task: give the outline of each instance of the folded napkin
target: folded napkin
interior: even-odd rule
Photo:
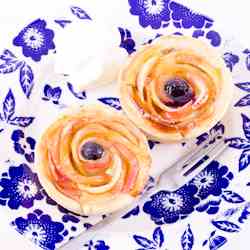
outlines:
[[[110,83],[116,79],[120,66],[126,58],[127,54],[125,50],[119,47],[120,41],[120,34],[118,29],[107,28],[103,23],[91,20],[85,20],[84,22],[80,21],[72,23],[57,33],[55,40],[57,45],[55,67],[55,73],[67,75],[68,79],[77,89],[81,90],[101,84]]]

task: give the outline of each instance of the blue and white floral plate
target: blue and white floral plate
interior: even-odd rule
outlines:
[[[155,174],[170,165],[184,153],[206,140],[212,143],[228,129],[230,136],[230,147],[225,154],[212,163],[192,180],[175,192],[161,190],[137,206],[115,223],[112,227],[78,248],[92,250],[124,249],[135,250],[162,249],[175,250],[208,249],[212,250],[223,249],[225,244],[230,244],[230,240],[246,230],[250,211],[250,178],[247,174],[247,169],[250,165],[250,83],[248,79],[250,75],[250,50],[239,45],[235,39],[218,32],[213,19],[193,11],[177,2],[169,0],[119,0],[119,10],[116,17],[109,23],[120,32],[121,42],[116,46],[130,54],[144,43],[149,43],[161,34],[185,34],[206,40],[219,49],[234,78],[235,92],[232,109],[229,114],[230,120],[226,125],[222,121],[209,131],[201,135],[195,140],[180,144],[162,145],[153,141],[149,142],[153,157],[152,183]],[[23,29],[11,30],[9,45],[1,49],[0,58],[0,136],[2,143],[0,153],[0,208],[14,228],[41,248],[49,250],[56,249],[103,218],[78,216],[64,209],[49,198],[39,183],[34,167],[36,139],[43,129],[67,106],[81,104],[97,100],[116,109],[121,109],[115,86],[106,86],[94,91],[80,92],[76,91],[73,82],[67,82],[53,73],[53,64],[56,51],[55,38],[59,29],[65,29],[74,22],[84,22],[94,20],[96,15],[94,6],[89,2],[67,7],[63,18],[55,12],[53,17],[38,17],[28,23],[22,22]],[[110,4],[102,11],[108,14]]]

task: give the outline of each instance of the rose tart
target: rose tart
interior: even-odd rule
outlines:
[[[121,102],[123,109],[131,121],[151,137],[162,142],[169,141],[176,141],[195,137],[208,130],[221,120],[229,106],[232,98],[233,90],[232,78],[230,73],[216,49],[202,41],[191,37],[174,36],[163,36],[155,40],[152,44],[143,46],[138,52],[132,54],[120,72],[119,83]]]
[[[78,214],[85,215],[92,215],[109,213],[113,212],[130,204],[142,191],[148,179],[151,160],[147,140],[143,133],[138,129],[123,115],[112,108],[101,105],[92,104],[72,109],[48,127],[40,139],[36,154],[36,166],[40,182],[50,197],[67,209]]]

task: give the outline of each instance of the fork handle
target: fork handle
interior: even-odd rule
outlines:
[[[223,153],[228,147],[228,143],[223,143],[222,145],[218,145],[216,148],[216,150],[212,150],[212,152],[209,152],[205,155],[188,170],[187,171],[183,170],[181,174],[176,173],[173,177],[172,181],[173,185],[172,185],[174,190],[178,189],[180,187],[191,180],[198,174],[211,162]]]

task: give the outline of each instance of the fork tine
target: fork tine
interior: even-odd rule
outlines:
[[[167,172],[169,171],[170,173],[172,169],[173,170],[176,172],[178,169],[180,172],[180,169],[185,168],[186,164],[187,165],[196,158],[196,156],[200,153],[204,154],[204,149],[207,145],[207,143],[202,143],[199,145],[191,152],[190,151],[188,152],[174,163],[162,173],[163,175],[165,171]]]
[[[222,140],[213,147],[208,149],[206,153],[205,151],[201,156],[199,155],[198,154],[196,159],[200,159],[198,158],[203,157],[197,163],[189,165],[189,167],[188,169],[184,169],[181,173],[181,175],[186,176],[187,176],[191,173],[204,162],[210,158],[209,155],[209,154],[214,153],[213,155],[216,155],[217,151],[218,153],[220,149],[223,149],[226,144],[225,144],[224,140]],[[201,164],[198,164],[199,163]]]
[[[186,183],[187,183],[191,180],[205,168],[211,161],[215,159],[227,149],[228,145],[227,143],[222,144],[224,145],[219,144],[211,150],[208,151],[198,162],[194,162],[194,164],[191,164],[188,170],[186,169],[181,173],[176,172],[175,174],[171,176],[171,181],[166,183],[166,189],[170,191],[176,190],[177,189]]]
[[[215,142],[215,143],[210,146],[207,144],[204,145],[203,148],[201,148],[201,150],[198,150],[200,151],[194,154],[183,164],[182,169],[184,169],[191,163],[197,159],[198,159],[204,155],[205,154],[213,150],[218,146],[224,144],[224,140],[223,138],[219,140]],[[206,149],[205,148],[207,145],[206,151],[202,150],[202,149]]]
[[[183,169],[188,170],[185,168],[191,164],[191,163],[195,161],[195,159],[197,160],[203,156],[209,151],[212,149],[219,143],[224,140],[221,140],[216,143],[212,145],[210,145],[202,143],[191,152],[189,152],[184,156],[164,171],[161,173],[156,182],[159,184],[160,183],[163,176],[172,176],[176,174],[180,174],[180,171],[181,173]]]

